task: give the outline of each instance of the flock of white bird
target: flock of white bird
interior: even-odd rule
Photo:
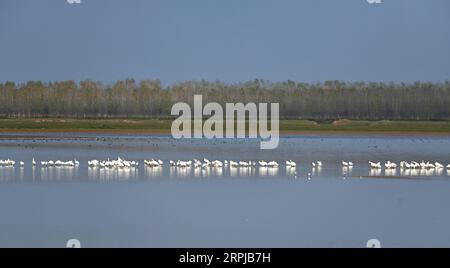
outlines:
[[[394,162],[388,161],[384,164],[385,169],[397,169],[400,165],[400,169],[421,169],[425,170],[434,169],[445,169],[444,165],[438,162],[433,163],[422,161],[420,163],[415,161],[408,162],[406,161],[401,161],[399,165],[398,165]],[[379,162],[370,162],[369,160],[369,164],[372,170],[373,169],[382,169],[383,165]],[[446,167],[446,168],[450,170],[450,165],[449,163]]]
[[[96,160],[96,159],[88,161],[88,166],[91,167],[111,168],[127,168],[136,167],[140,164],[136,161],[130,161],[119,157],[115,160],[110,160],[109,158],[106,160]]]
[[[169,165],[173,167],[200,167],[204,168],[209,167],[221,167],[225,166],[236,167],[253,167],[259,165],[260,167],[275,168],[280,166],[278,162],[274,161],[267,161],[261,160],[257,162],[255,161],[240,161],[226,160],[222,161],[218,160],[209,160],[204,157],[203,161],[197,159],[189,160],[169,160]],[[88,167],[114,168],[124,168],[139,167],[139,161],[132,161],[119,157],[117,159],[111,160],[110,159],[102,160],[93,159],[88,161]],[[42,167],[74,167],[79,166],[80,162],[75,159],[67,161],[57,160],[41,161],[40,163]],[[144,160],[144,165],[150,167],[160,167],[164,165],[164,161],[152,159],[150,160]],[[10,159],[4,160],[0,160],[0,166],[10,166],[12,167],[16,165],[15,161]],[[291,160],[286,160],[286,167],[296,167],[297,164]],[[32,161],[32,165],[36,167],[37,163],[33,157]],[[19,161],[20,166],[24,166],[26,164],[22,161]],[[322,165],[319,160],[318,165]]]
[[[8,158],[9,159],[5,160],[0,159],[0,166],[4,166],[9,167],[15,166],[16,162],[15,161]],[[22,166],[25,164],[21,161],[19,164]]]
[[[254,161],[240,161],[226,160],[222,161],[218,160],[209,160],[204,157],[203,161],[196,159],[184,161],[180,160],[175,161],[171,160],[169,162],[170,166],[181,167],[191,167],[191,166],[204,168],[209,167],[217,167],[230,166],[231,168],[244,167],[253,167],[257,166],[267,168],[277,168],[281,165],[276,161],[271,161],[259,160],[258,162]],[[286,163],[286,167],[296,167],[297,164],[293,160],[288,160],[284,163]],[[160,160],[157,161],[152,159],[150,162],[152,166],[158,166],[163,165],[163,162]]]
[[[78,164],[80,164],[78,160],[74,159],[75,160],[64,161],[58,160],[52,161],[54,160],[45,161],[41,161],[41,166],[44,167],[54,167],[52,166],[59,167],[75,167],[80,165]],[[36,164],[36,162],[33,157],[32,161],[32,165],[35,166]]]
[[[253,167],[257,166],[265,168],[277,168],[281,165],[276,161],[269,161],[261,160],[257,161],[210,160],[205,158],[202,160],[195,159],[191,160],[169,160],[169,165],[172,167],[178,167],[182,168],[189,167],[201,168],[212,167],[218,167],[229,166],[230,168],[245,167]],[[413,161],[410,162],[402,161],[398,164],[394,162],[388,161],[383,164],[380,162],[373,162],[369,161],[369,167],[372,169],[382,169],[383,167],[387,170],[394,170],[399,167],[403,170],[410,170],[420,169],[424,170],[437,169],[446,169],[450,170],[450,164],[444,167],[444,164],[437,162],[432,163],[423,161],[419,162]],[[119,157],[116,159],[99,160],[95,159],[88,161],[88,166],[92,168],[98,167],[101,168],[131,168],[139,166],[139,162],[127,160],[123,158]],[[55,160],[41,161],[40,164],[43,167],[76,167],[80,165],[79,161],[75,159],[70,161]],[[144,160],[144,165],[148,167],[161,167],[164,165],[164,161],[160,159],[152,159],[148,160]],[[16,165],[16,161],[8,158],[7,160],[0,159],[0,167],[13,167]],[[342,167],[345,169],[352,169],[354,165],[352,161],[342,161]],[[287,160],[284,165],[288,168],[296,168],[297,163],[291,160]],[[322,161],[316,161],[311,163],[313,169],[322,167]],[[36,167],[37,163],[33,157],[32,161],[31,165]],[[21,168],[26,164],[22,161],[17,162]]]

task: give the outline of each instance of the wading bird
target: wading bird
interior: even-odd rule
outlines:
[[[379,162],[376,163],[374,162],[369,161],[370,167],[373,169],[381,169],[382,167],[381,163]]]
[[[286,162],[286,166],[291,167],[296,167],[296,163],[295,162],[291,160],[287,160]]]
[[[393,162],[389,161],[388,160],[385,164],[385,168],[388,169],[395,169],[397,168],[397,164]]]

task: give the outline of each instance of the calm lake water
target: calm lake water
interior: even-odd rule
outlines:
[[[37,134],[42,137],[15,133],[0,135],[0,158],[26,162],[24,167],[0,167],[0,247],[64,247],[68,239],[75,238],[81,241],[82,247],[364,247],[369,239],[379,239],[383,247],[450,247],[450,177],[447,170],[411,173],[397,171],[396,173],[374,172],[369,169],[368,161],[437,161],[446,165],[450,163],[450,137],[388,136],[365,137],[361,136],[298,136],[281,138],[279,149],[266,151],[259,149],[259,140],[174,140],[168,136],[114,136]],[[286,169],[284,164],[275,170],[257,168],[183,169],[170,167],[166,164],[163,168],[148,168],[143,166],[143,160],[152,158],[167,160],[202,158],[225,160],[273,160],[281,162],[291,159],[297,162],[297,169]],[[140,167],[127,170],[88,168],[87,160],[119,157],[140,162]],[[33,168],[30,161],[34,157],[38,162],[52,159],[69,160],[76,158],[81,164],[76,168],[42,168],[39,164]],[[353,170],[341,170],[341,160],[355,162]],[[311,162],[319,160],[323,162],[322,170],[312,169]]]

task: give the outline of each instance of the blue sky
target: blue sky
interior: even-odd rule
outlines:
[[[235,82],[261,78],[273,81],[290,80],[313,82],[326,80],[367,81],[442,81],[450,78],[450,0],[384,0],[383,4],[368,4],[366,0],[180,0],[81,0],[82,4],[69,4],[64,0],[1,0],[0,5],[0,81],[10,80],[20,82],[31,80],[49,81],[71,79],[91,79],[108,82],[129,77],[139,79],[160,79],[166,84],[184,80],[197,80],[202,79]]]

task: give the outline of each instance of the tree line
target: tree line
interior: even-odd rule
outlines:
[[[227,83],[220,81],[184,81],[163,87],[159,80],[147,80],[137,81],[130,79],[117,81],[109,85],[90,80],[46,82],[34,81],[18,84],[11,82],[0,83],[0,116],[10,118],[61,117],[88,118],[128,117],[159,118],[170,117],[171,106],[177,102],[186,102],[192,105],[194,94],[203,94],[203,102],[217,102],[223,105],[228,102],[236,103],[261,102],[280,102],[280,118],[323,120],[347,119],[362,120],[450,120],[450,82],[433,83],[427,82],[403,83],[360,82],[327,81],[322,83],[301,83],[293,81],[273,82],[258,79],[239,83]]]

